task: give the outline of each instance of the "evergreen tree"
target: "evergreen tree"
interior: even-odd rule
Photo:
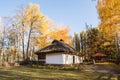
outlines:
[[[76,51],[80,52],[80,41],[79,37],[77,33],[74,33],[74,44]]]
[[[86,34],[83,30],[80,34],[80,44],[81,50],[80,51],[82,54],[83,55],[87,54],[86,53]]]

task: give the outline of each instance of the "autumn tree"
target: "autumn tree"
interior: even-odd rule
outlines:
[[[24,13],[25,8],[24,7],[20,7],[20,9],[18,11],[14,17],[13,15],[13,20],[11,24],[17,28],[18,34],[20,41],[18,41],[22,43],[18,46],[22,45],[22,48],[23,60],[25,60],[25,35],[26,31],[25,28],[26,30],[25,20],[26,16],[25,15],[25,11]]]
[[[42,48],[50,44],[50,34],[54,29],[55,25],[54,27],[54,22],[49,18],[45,16],[45,19],[41,22],[40,23],[41,28],[40,26],[38,33],[39,31],[39,33],[35,35],[35,40],[36,38],[35,42],[35,44],[38,48]]]
[[[101,22],[99,26],[99,28],[103,34],[105,40],[102,46],[104,47],[104,50],[112,54],[116,55],[117,50],[119,47],[120,46],[115,47],[116,43],[115,37],[116,39],[116,34],[120,35],[119,33],[120,31],[120,24],[119,26],[120,22],[120,17],[119,19],[120,15],[119,16],[120,12],[120,1],[118,0],[108,0],[110,1],[106,0],[98,0],[97,10],[98,10],[100,21],[101,19]]]
[[[91,56],[97,52],[101,52],[99,50],[99,40],[98,36],[99,34],[99,30],[96,28],[89,27],[88,31],[87,32],[87,52],[89,55],[90,56]]]
[[[36,37],[37,41],[36,45],[37,43],[38,45],[39,46],[37,47],[42,48],[48,45],[54,40],[62,40],[66,43],[71,45],[72,46],[73,46],[72,39],[72,37],[68,34],[69,30],[69,28],[68,27],[64,28],[60,28],[59,30],[59,28],[55,29],[52,27],[53,30],[47,32],[47,33],[40,34],[40,35]],[[48,30],[52,28],[47,28],[46,30],[45,28],[45,33],[47,30],[48,29]],[[58,35],[59,35],[59,36],[58,37]]]
[[[62,40],[66,43],[68,44],[71,43],[71,38],[69,34],[69,27],[64,27],[66,28],[60,27],[59,28],[54,30],[55,31],[52,31],[48,34],[50,34],[50,39],[55,40]]]
[[[44,17],[42,13],[41,14],[39,5],[30,3],[27,7],[24,7],[20,8],[20,10],[15,17],[16,17],[16,22],[18,22],[13,24],[17,27],[18,27],[21,32],[20,31],[21,35],[20,33],[22,42],[23,50],[23,57],[25,60],[25,50],[24,49],[26,49],[26,54],[26,59],[29,58],[28,53],[29,55],[29,50],[31,38],[31,36],[35,28],[37,30],[39,26],[40,28],[40,23]],[[26,48],[25,48],[25,44],[26,46]],[[26,42],[27,44],[24,43]]]
[[[18,43],[19,45],[18,34],[16,27],[13,26],[9,28],[7,32],[7,48],[8,48],[10,49],[6,49],[10,51],[7,53],[11,55],[13,63],[15,61],[16,61],[17,56],[19,53],[18,52],[19,50],[18,45],[19,47]],[[10,53],[11,53],[12,54],[10,54]]]
[[[36,48],[41,48],[46,46],[50,44],[54,39],[58,40],[62,40],[66,43],[71,45],[72,47],[73,45],[73,40],[71,36],[69,34],[69,27],[61,25],[55,23],[50,19],[48,17],[41,13],[39,5],[31,3],[24,7],[22,6],[19,8],[14,16],[9,18],[10,20],[10,24],[6,26],[4,30],[2,32],[2,36],[0,36],[1,50],[3,56],[5,55],[6,57],[5,56],[6,61],[9,61],[9,59],[15,61],[16,58],[19,57],[19,53],[23,52],[22,53],[23,60],[28,60],[30,56],[31,57],[32,57],[35,50],[36,46],[39,46]],[[12,56],[12,59],[9,58]],[[6,54],[4,54],[5,52]]]
[[[86,40],[87,42],[86,38],[87,40],[86,36],[86,32],[85,31],[81,31],[80,34],[79,34],[75,32],[74,35],[74,47],[76,50],[77,51],[78,51],[80,56],[87,56],[85,55],[88,54],[87,51],[87,44]],[[86,58],[87,57],[85,57],[85,58]]]
[[[120,24],[119,26],[120,20],[119,16],[120,17],[119,13],[120,15],[120,7],[119,9],[120,5],[120,1],[118,0],[109,0],[111,1],[105,0],[98,0],[97,10],[98,10],[100,21],[101,19],[101,22],[99,26],[99,28],[102,32],[103,34],[106,38],[106,40],[111,42],[115,44],[114,41],[114,39],[117,33],[119,36],[120,28]]]
[[[6,61],[5,60],[5,47],[7,43],[6,40],[7,42],[6,36],[7,38],[7,30],[5,26],[4,25],[1,31],[1,35],[0,38],[1,36],[0,40],[1,46],[0,44],[1,50],[1,54],[2,62]]]
[[[60,25],[55,23],[49,18],[45,16],[45,19],[40,23],[41,27],[39,29],[39,35],[36,35],[36,45],[40,48],[42,48],[48,45],[54,40],[56,39],[57,40],[62,40],[66,43],[71,45],[72,47],[73,45],[72,38],[69,34],[69,27]]]
[[[3,53],[4,47],[4,39],[5,35],[4,37],[5,33],[3,27],[2,17],[1,19],[0,17],[0,35],[1,33],[0,38],[0,53],[1,61],[3,61],[3,57],[4,51]]]
[[[120,34],[119,36],[116,32],[115,41],[116,53],[116,59],[118,61],[116,61],[118,65],[120,62],[120,45],[119,47],[120,43]]]
[[[98,0],[98,4],[97,9],[98,9],[99,17],[101,21],[100,26],[99,26],[101,31],[102,31],[108,35],[115,35],[115,32],[119,32],[120,30],[120,25],[119,27],[120,18],[119,20],[120,14],[119,16],[120,12],[120,7],[119,9],[120,5],[120,1],[118,0],[108,0],[110,1],[106,0]]]
[[[82,55],[86,55],[87,50],[86,37],[86,32],[85,31],[81,31],[80,34],[80,47],[81,47],[80,51]]]
[[[85,42],[82,31],[80,34],[80,47],[81,47],[80,51],[83,55],[84,53],[84,40]]]
[[[44,16],[41,14],[40,10],[39,5],[35,4],[29,4],[25,11],[26,19],[29,31],[28,32],[28,38],[27,45],[26,56],[28,59],[28,54],[30,43],[31,36],[33,29],[34,29],[40,25],[39,23],[40,23]]]

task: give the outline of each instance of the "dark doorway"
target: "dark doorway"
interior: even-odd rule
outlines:
[[[42,64],[46,63],[46,54],[45,53],[43,54],[39,54],[38,57],[38,61]]]
[[[73,64],[75,64],[75,56],[73,56]]]

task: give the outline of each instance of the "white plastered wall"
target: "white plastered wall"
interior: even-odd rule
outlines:
[[[67,54],[62,54],[63,56],[63,63],[66,64],[73,64],[73,55]]]
[[[61,53],[49,53],[51,54],[46,54],[46,64],[73,64],[73,56],[75,57],[75,61],[74,59],[75,64],[80,63],[82,63],[82,61],[81,57],[74,55],[67,54]]]
[[[49,53],[51,54],[46,54],[46,64],[63,64],[63,58],[62,53]]]

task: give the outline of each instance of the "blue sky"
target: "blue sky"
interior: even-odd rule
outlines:
[[[75,33],[73,32],[78,32],[78,33],[83,30],[85,30],[85,23],[86,23],[93,26],[94,27],[96,27],[98,25],[99,21],[97,11],[96,9],[97,1],[89,0],[1,0],[0,3],[0,17],[9,16],[13,15],[18,8],[18,6],[22,5],[26,5],[31,2],[31,3],[35,3],[40,5],[41,12],[46,15],[50,18],[56,23],[64,25],[69,25],[70,27],[70,34],[72,35]]]

